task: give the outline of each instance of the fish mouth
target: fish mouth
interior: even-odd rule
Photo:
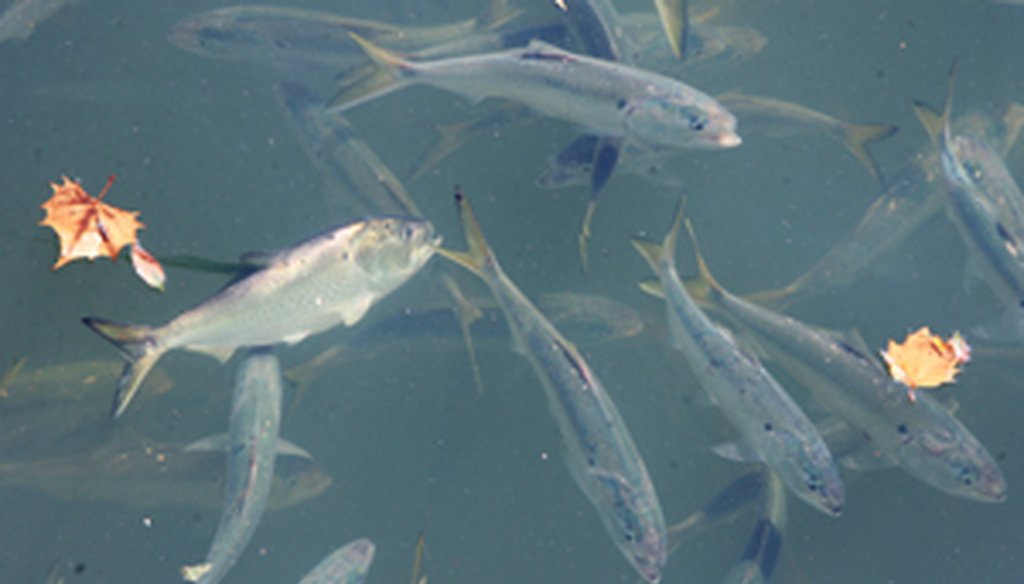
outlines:
[[[742,139],[736,132],[730,132],[726,133],[722,133],[713,139],[714,144],[721,148],[732,148],[737,147],[742,144]]]

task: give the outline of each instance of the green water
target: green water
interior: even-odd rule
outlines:
[[[81,0],[42,23],[27,41],[0,43],[0,363],[28,356],[27,368],[115,356],[117,351],[79,323],[83,315],[156,325],[219,290],[225,277],[170,269],[166,293],[151,292],[134,277],[126,261],[76,262],[54,273],[55,236],[38,225],[51,182],[66,173],[95,195],[111,173],[119,176],[106,201],[142,213],[145,247],[158,256],[188,253],[229,260],[244,251],[282,247],[344,221],[279,110],[271,88],[285,74],[256,64],[206,59],[178,49],[165,39],[174,22],[220,3]],[[635,577],[562,464],[558,435],[539,384],[524,359],[493,344],[478,355],[486,393],[480,396],[459,343],[396,343],[375,357],[328,368],[292,409],[288,401],[281,435],[309,450],[335,482],[325,494],[301,505],[266,515],[247,551],[225,582],[295,582],[329,551],[360,536],[372,538],[379,551],[367,582],[407,582],[417,534],[427,535],[426,572],[433,583],[633,582]],[[473,140],[426,176],[406,186],[452,248],[464,245],[450,200],[454,184],[462,186],[506,271],[528,295],[567,290],[606,295],[638,310],[649,326],[635,339],[583,347],[586,358],[608,387],[646,460],[669,524],[681,519],[746,469],[716,457],[708,448],[731,436],[725,419],[706,404],[683,360],[666,346],[662,306],[635,288],[650,272],[627,241],[641,231],[660,238],[679,195],[633,176],[613,176],[595,217],[589,274],[580,272],[575,243],[586,194],[582,188],[542,191],[532,181],[546,159],[579,133],[565,122],[538,118]],[[871,149],[887,176],[896,176],[929,142],[909,107],[912,98],[940,103],[950,62],[960,58],[956,110],[994,112],[1024,98],[1024,8],[964,0],[831,2],[739,0],[725,5],[714,22],[754,27],[769,40],[763,52],[741,63],[706,69],[689,81],[712,94],[732,89],[793,101],[853,121],[894,123],[901,132]],[[999,460],[1010,488],[1006,503],[986,506],[939,493],[898,470],[844,475],[849,497],[842,518],[830,519],[791,498],[783,551],[774,583],[939,583],[1024,581],[1024,508],[1016,488],[1023,483],[1021,362],[977,356],[951,391],[961,405],[957,414]],[[747,292],[780,286],[800,274],[854,226],[882,188],[839,144],[825,137],[745,135],[742,147],[731,151],[682,154],[674,164],[686,183],[687,207],[712,270],[731,291]],[[178,567],[204,557],[219,511],[200,507],[139,508],[93,496],[63,501],[33,490],[0,487],[0,582],[42,583],[53,560],[62,560],[67,583],[178,582]],[[890,268],[789,310],[797,318],[839,329],[859,328],[874,349],[924,323],[949,333],[997,316],[995,299],[983,286],[965,287],[964,248],[954,227],[941,216],[885,258]],[[92,440],[128,427],[158,441],[186,442],[225,430],[234,364],[176,351],[160,362],[174,380],[172,392],[133,405],[116,427],[104,421],[113,387],[80,404]],[[433,124],[460,121],[476,110],[461,97],[415,87],[362,106],[348,115],[355,129],[400,176],[406,176],[435,138]],[[741,554],[754,519],[750,511],[686,544],[669,559],[663,582],[718,582]],[[302,1],[302,7],[401,23],[414,16],[440,23],[473,16],[479,3]],[[374,309],[369,318],[440,299],[425,278],[418,278]],[[277,352],[285,368],[305,361],[350,334],[338,329]],[[55,433],[81,421],[63,411],[37,433]],[[532,20],[554,17],[548,3],[520,1]],[[0,401],[0,425],[19,425],[19,416]],[[1024,172],[1024,155],[1019,148],[1006,161],[1019,178]],[[1,460],[33,456],[30,445],[15,453],[0,445]],[[688,245],[681,247],[680,271],[694,272]],[[619,2],[622,11],[651,9],[648,1]],[[455,272],[468,290],[484,293],[471,276]]]

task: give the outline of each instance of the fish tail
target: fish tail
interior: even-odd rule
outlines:
[[[875,178],[884,183],[880,167],[867,149],[866,144],[883,140],[892,136],[898,132],[898,127],[890,124],[863,124],[842,123],[839,127],[844,145],[868,171]]]
[[[470,204],[461,192],[457,191],[455,195],[455,200],[469,249],[465,252],[458,252],[441,248],[437,250],[439,254],[473,272],[486,280],[488,271],[494,269],[497,265],[493,254],[486,241]]]
[[[481,318],[483,314],[479,307],[466,297],[453,278],[446,274],[441,274],[440,279],[452,303],[452,308],[457,320],[462,334],[478,394],[482,395],[484,390],[471,329],[472,324]]]
[[[803,289],[801,283],[803,282],[799,279],[789,284],[779,288],[764,290],[744,295],[744,298],[756,304],[776,310],[782,310],[793,304],[794,300],[799,297]]]
[[[693,251],[699,272],[697,277],[687,282],[686,288],[696,302],[706,304],[724,294],[724,289],[713,276],[700,251],[697,238],[691,223],[687,219],[686,224],[687,232],[693,247]]]
[[[82,322],[102,337],[116,346],[125,356],[127,360],[123,371],[117,383],[111,415],[115,419],[121,416],[137,392],[143,380],[164,352],[157,344],[151,327],[121,324],[101,319],[85,317]]]
[[[647,261],[657,274],[661,272],[660,267],[663,263],[674,266],[675,258],[675,249],[679,231],[683,223],[685,203],[685,198],[679,200],[671,227],[660,245],[652,240],[640,237],[631,239],[632,244]]]
[[[484,32],[489,32],[497,30],[503,27],[510,22],[523,14],[522,10],[512,6],[509,0],[492,0],[487,7],[475,20],[474,27],[477,31]]]
[[[940,144],[940,138],[948,138],[950,117],[952,108],[953,92],[957,69],[957,62],[955,58],[952,64],[947,82],[947,90],[943,110],[939,113],[931,106],[920,100],[913,100],[913,109],[934,144]]]
[[[341,89],[329,103],[326,109],[334,111],[342,111],[398,89],[405,85],[403,79],[414,74],[415,65],[395,53],[375,45],[357,34],[349,32],[349,36],[357,43],[371,61],[370,68],[358,68],[340,80]]]
[[[684,59],[686,52],[686,42],[688,31],[688,13],[687,0],[655,0],[655,4],[659,17],[673,53],[679,59]]]

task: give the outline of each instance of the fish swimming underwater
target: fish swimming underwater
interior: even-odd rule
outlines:
[[[739,146],[742,140],[736,132],[736,119],[728,110],[708,95],[677,80],[623,64],[575,54],[540,41],[533,41],[526,48],[425,62],[412,62],[354,35],[378,70],[353,80],[342,80],[342,89],[329,107],[344,110],[412,84],[423,84],[459,93],[476,102],[491,96],[520,102],[542,114],[576,123],[594,133],[610,137],[623,137],[647,146],[692,149],[719,149]]]
[[[891,378],[880,363],[864,351],[825,330],[816,328],[733,295],[715,281],[699,253],[700,280],[689,283],[696,300],[727,315],[782,367],[805,386],[822,404],[859,431],[862,439],[881,456],[898,464],[914,477],[944,492],[982,502],[1005,501],[1007,485],[998,464],[973,434],[942,405],[929,395],[919,395],[914,403],[907,400],[906,387]]]
[[[260,347],[249,350],[239,365],[234,388],[227,438],[228,452],[224,504],[216,532],[204,562],[182,568],[181,573],[187,581],[203,584],[215,584],[223,579],[242,554],[259,524],[268,502],[274,471],[281,415],[282,383],[279,361],[270,348]]]
[[[378,217],[352,222],[306,240],[266,258],[261,269],[229,285],[210,298],[161,326],[155,327],[119,324],[96,318],[84,318],[83,322],[119,348],[129,360],[117,385],[112,414],[115,418],[123,413],[149,370],[168,351],[180,348],[205,353],[225,361],[240,347],[298,343],[307,337],[341,324],[352,326],[378,301],[408,280],[431,258],[441,239],[434,236],[432,225],[426,220],[394,217]]]
[[[655,583],[659,582],[666,555],[665,524],[660,504],[645,465],[619,412],[596,375],[579,353],[520,291],[504,272],[485,240],[471,209],[460,194],[456,196],[469,247],[469,252],[455,252],[442,249],[437,252],[480,276],[491,290],[509,322],[515,347],[530,361],[547,394],[549,406],[559,429],[570,474],[596,510],[615,544],[645,580]]]
[[[794,494],[818,510],[833,516],[840,515],[845,499],[845,490],[834,461],[824,441],[809,418],[756,358],[742,349],[728,332],[711,321],[696,304],[680,281],[675,264],[676,239],[682,223],[682,206],[680,202],[672,227],[661,245],[647,240],[634,239],[633,244],[658,276],[665,299],[672,344],[682,353],[707,394],[743,437],[743,446],[775,471]]]

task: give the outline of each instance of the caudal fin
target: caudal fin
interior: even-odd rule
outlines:
[[[884,180],[879,166],[866,147],[867,143],[877,142],[889,138],[898,132],[898,127],[890,124],[874,124],[866,125],[843,123],[839,126],[841,133],[842,141],[847,150],[856,157],[872,176],[884,184]]]
[[[467,252],[460,252],[439,248],[436,252],[488,281],[487,273],[497,267],[496,260],[484,237],[471,206],[461,192],[456,192],[455,199],[468,247]]]
[[[670,229],[660,245],[656,242],[643,238],[635,238],[630,241],[636,249],[647,261],[656,274],[662,274],[661,266],[664,262],[674,268],[676,244],[683,220],[684,214],[685,200],[680,198]]]
[[[349,36],[365,53],[371,62],[371,66],[358,68],[340,80],[340,90],[327,106],[328,110],[340,112],[398,89],[405,85],[403,79],[412,73],[414,65],[397,54],[375,45],[357,34],[349,32]]]
[[[672,51],[678,59],[684,59],[686,54],[686,39],[688,32],[688,13],[687,0],[653,0]]]
[[[114,419],[121,416],[137,392],[142,382],[148,373],[163,354],[163,350],[158,349],[151,327],[121,324],[101,319],[87,317],[82,319],[83,323],[102,337],[116,346],[127,359],[123,372],[117,382],[111,414]]]

